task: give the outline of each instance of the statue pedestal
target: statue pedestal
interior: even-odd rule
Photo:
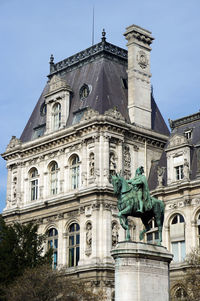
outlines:
[[[169,301],[169,263],[171,262],[173,255],[169,253],[165,247],[149,244],[137,242],[119,242],[116,247],[117,248],[111,250],[111,254],[115,261],[115,301]]]

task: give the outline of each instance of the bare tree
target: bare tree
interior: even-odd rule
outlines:
[[[70,301],[100,301],[104,300],[102,292],[96,294],[83,282],[81,280],[77,281],[72,281],[61,272],[53,270],[53,272],[49,266],[43,266],[34,268],[31,269],[27,269],[22,276],[17,279],[14,283],[7,288],[6,298],[10,301]]]
[[[187,255],[186,260],[186,264],[187,264],[186,268],[185,273],[179,283],[177,283],[175,288],[172,294],[171,299],[173,301],[199,301],[200,299],[200,249],[196,248],[197,249],[194,249]],[[172,285],[173,287],[173,282]]]

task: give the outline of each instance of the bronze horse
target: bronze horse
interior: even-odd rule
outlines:
[[[130,232],[128,224],[128,216],[140,217],[144,225],[145,229],[140,232],[140,240],[142,240],[146,232],[150,230],[149,223],[153,217],[157,224],[159,233],[158,244],[161,245],[162,239],[162,230],[164,218],[164,204],[162,201],[150,196],[150,206],[146,209],[144,205],[144,212],[142,213],[138,211],[138,201],[137,196],[136,187],[129,185],[128,181],[121,176],[116,174],[116,175],[112,176],[112,182],[114,190],[114,194],[115,194],[118,200],[117,206],[119,211],[118,216],[120,219],[120,223],[122,227],[126,230],[126,240],[130,240]]]

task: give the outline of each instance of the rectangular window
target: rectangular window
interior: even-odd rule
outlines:
[[[37,179],[32,181],[31,182],[31,200],[37,200],[38,198],[38,180]]]
[[[192,135],[192,131],[190,130],[191,131],[187,131],[185,132],[185,136],[187,139],[191,139]]]
[[[55,173],[52,173],[51,178],[51,193],[52,195],[57,194],[58,189],[58,185],[57,172],[53,172]]]
[[[171,247],[172,245],[172,252],[174,256],[173,259],[174,262],[180,262],[184,261],[186,255],[185,246],[185,241],[179,241],[177,242],[172,242]]]
[[[183,179],[184,175],[183,174],[183,165],[179,165],[181,166],[176,166],[175,168],[176,176],[176,180],[180,180]]]
[[[73,167],[72,170],[72,189],[74,189],[78,188],[79,184],[78,186],[79,182],[79,166],[75,166],[77,167]]]

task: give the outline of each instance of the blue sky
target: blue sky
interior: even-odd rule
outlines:
[[[49,58],[52,52],[56,62],[76,53],[90,46],[92,42],[92,11],[94,5],[95,15],[95,43],[100,42],[102,29],[105,28],[108,42],[115,44],[126,49],[126,42],[123,35],[126,27],[132,24],[136,24],[150,30],[155,39],[152,48],[151,62],[152,82],[156,101],[166,121],[170,118],[175,119],[199,111],[200,107],[199,103],[200,95],[199,85],[200,79],[200,60],[199,56],[200,40],[200,20],[199,16],[200,6],[200,0],[170,0],[166,1],[160,0],[142,0],[138,1],[130,0],[103,0],[99,1],[91,0],[41,0],[0,0],[0,112],[1,116],[0,120],[1,136],[0,152],[3,153],[12,135],[20,136],[37,101],[47,80],[46,76],[49,72]],[[1,157],[0,162],[0,213],[5,206],[6,182],[6,166],[5,162]]]

